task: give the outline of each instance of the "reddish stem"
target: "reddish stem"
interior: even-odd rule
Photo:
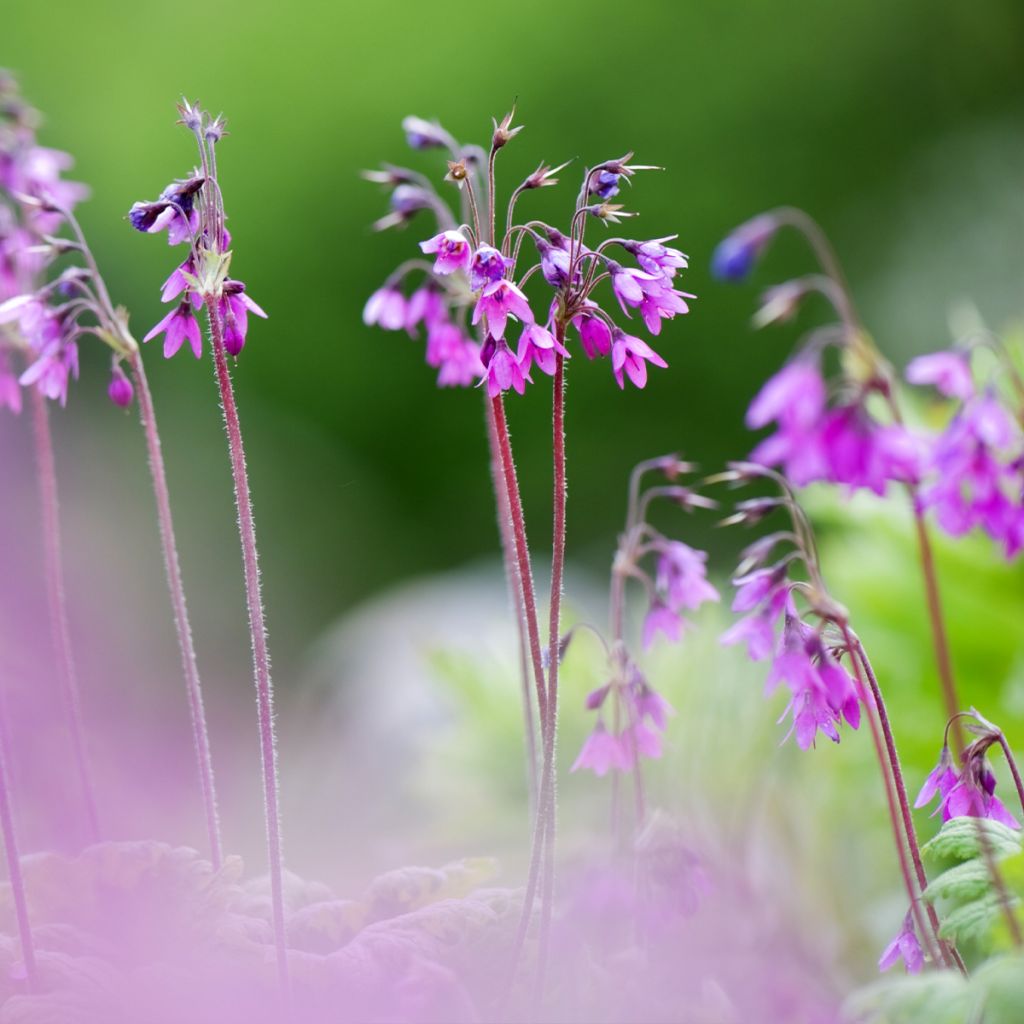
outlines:
[[[201,686],[179,562],[164,462],[153,402],[141,356],[136,350],[127,359],[135,381],[141,422],[145,434],[166,574],[186,687],[212,864],[215,872],[221,869],[223,858],[214,776]]]
[[[40,495],[45,571],[50,625],[62,705],[71,738],[73,755],[81,789],[89,843],[100,839],[99,819],[94,787],[85,738],[80,696],[71,643],[64,583],[59,516],[58,492],[53,445],[45,397],[33,386],[31,393],[37,471]]]
[[[884,740],[884,750],[879,742],[874,717],[868,709],[880,762],[884,775],[891,780],[892,789],[889,793],[890,806],[903,868],[907,872],[906,855],[899,837],[899,827],[896,817],[897,805],[904,835],[920,894],[924,893],[928,883],[918,844],[900,762],[882,692],[860,639],[856,639],[844,624],[842,630],[859,684],[863,690],[863,677],[866,676],[872,696],[872,702]],[[962,967],[959,955],[940,938],[938,916],[930,902],[927,906],[928,921],[940,954],[948,965],[952,962]],[[911,894],[912,910],[918,905]],[[923,936],[925,931],[919,922],[918,926]],[[895,791],[896,805],[892,805],[893,795]]]
[[[257,697],[263,785],[274,935],[279,979],[283,996],[288,997],[289,983],[283,897],[283,864],[278,787],[278,776],[273,714],[273,697],[263,604],[260,589],[258,558],[250,492],[241,430],[216,299],[207,295],[206,302],[217,378],[228,440],[238,517]]]
[[[530,818],[536,811],[539,797],[536,732],[530,688],[530,657],[526,631],[523,591],[519,574],[515,542],[513,534],[511,512],[495,427],[488,400],[486,414],[490,461],[505,574],[515,613],[520,674],[520,692],[524,726],[529,794]]]
[[[543,730],[544,754],[542,801],[545,805],[545,855],[538,964],[538,979],[535,999],[538,1010],[543,995],[553,905],[554,883],[554,852],[557,828],[557,776],[555,760],[557,724],[559,659],[561,638],[560,613],[563,590],[566,531],[565,394],[564,357],[558,353],[553,383],[552,447],[553,473],[553,520],[547,687],[547,725]],[[560,346],[564,343],[564,324],[559,320],[556,324],[557,341]]]
[[[999,743],[1002,749],[1013,778],[1022,810],[1024,813],[1024,780],[1022,780],[1016,761],[1006,738],[1000,729],[999,736]]]
[[[6,741],[6,728],[0,731],[0,821],[11,889],[25,970],[27,986],[30,993],[37,989],[37,970],[33,938],[28,914],[26,890],[22,873],[14,825],[7,771],[9,759]]]
[[[963,750],[965,745],[962,727],[958,712],[961,710],[955,684],[948,637],[946,631],[933,553],[926,523],[918,504],[916,492],[912,488],[911,495],[916,533],[925,587],[928,611],[933,639],[933,643],[947,717],[952,723],[953,746],[958,756]]]

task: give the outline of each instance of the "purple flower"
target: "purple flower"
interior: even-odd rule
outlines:
[[[685,300],[694,296],[672,288],[670,280],[659,273],[652,274],[631,268],[626,268],[609,260],[608,267],[611,274],[613,291],[624,313],[628,314],[628,308],[640,308],[645,324],[652,334],[660,333],[662,319],[671,319],[678,313],[688,313],[689,307]]]
[[[715,587],[706,579],[707,553],[693,548],[680,541],[671,541],[661,546],[656,573],[656,586],[659,592],[665,596],[668,606],[674,610],[693,610],[706,602],[716,602],[721,599]]]
[[[511,260],[506,259],[496,248],[488,245],[480,245],[473,255],[470,270],[470,286],[473,291],[485,288],[501,280],[512,265]]]
[[[427,364],[438,369],[438,387],[468,387],[478,382],[485,372],[480,356],[480,347],[466,337],[458,326],[448,321],[438,320],[428,328],[426,358]]]
[[[591,359],[606,355],[611,351],[612,343],[612,337],[611,330],[601,317],[583,312],[572,319],[572,323],[579,333],[581,344],[587,357]],[[588,307],[597,308],[595,304],[588,300]]]
[[[249,311],[266,320],[267,313],[245,293],[245,285],[240,281],[229,279],[223,283],[222,295],[218,304],[219,313],[224,327],[224,340],[225,348],[230,355],[237,356],[244,346],[247,333],[247,321]]]
[[[486,286],[479,297],[472,316],[472,324],[476,325],[486,315],[490,335],[497,340],[501,340],[504,336],[507,320],[510,315],[524,323],[534,323],[534,316],[525,295],[515,284],[502,278]]]
[[[183,292],[192,288],[189,282],[190,278],[194,279],[196,273],[194,259],[191,253],[171,274],[162,285],[161,301],[165,303],[170,302]],[[190,295],[194,305],[198,308],[202,303],[202,298],[198,293],[193,291]]]
[[[202,356],[202,342],[200,328],[193,314],[193,305],[186,299],[178,305],[147,333],[143,340],[144,344],[160,334],[165,334],[163,354],[165,358],[170,358],[180,349],[184,341],[188,340],[194,356],[198,359]]]
[[[468,269],[473,256],[469,241],[457,230],[448,230],[420,243],[420,248],[426,254],[436,254],[434,273],[445,275]]]
[[[404,328],[413,338],[417,327],[421,322],[426,326],[428,334],[435,325],[444,321],[447,315],[445,303],[437,287],[430,282],[415,290],[408,298],[406,303]]]
[[[440,124],[410,115],[403,119],[402,128],[405,133],[409,146],[418,150],[448,146],[451,141],[450,137]]]
[[[39,350],[37,358],[19,377],[19,383],[25,387],[35,385],[46,398],[59,401],[62,406],[66,405],[69,381],[72,376],[77,379],[79,371],[78,351],[76,343],[58,337]]]
[[[772,620],[762,613],[755,613],[737,620],[720,638],[720,642],[724,647],[746,642],[748,657],[753,661],[762,661],[771,654],[774,643],[774,626]]]
[[[174,182],[163,190],[158,200],[154,202],[136,202],[131,208],[128,215],[131,225],[140,232],[157,233],[162,230],[168,230],[168,244],[176,245],[192,236],[198,228],[199,218],[194,206],[195,196],[205,183],[205,178],[197,176]]]
[[[612,198],[619,193],[620,174],[608,169],[604,169],[589,177],[591,195],[596,195],[604,200]]]
[[[513,354],[504,340],[491,338],[485,346],[481,360],[486,366],[486,378],[489,397],[493,398],[510,388],[522,395],[525,391],[525,385],[528,377],[518,359]]]
[[[536,245],[541,258],[541,272],[547,283],[557,289],[561,289],[568,283],[571,264],[570,254],[566,249],[551,245],[541,239],[536,239]]]
[[[610,770],[629,771],[632,765],[632,759],[628,750],[624,748],[620,737],[610,734],[605,727],[603,722],[599,720],[590,736],[586,740],[570,770],[574,772],[581,769],[589,769],[601,778]]]
[[[923,953],[915,931],[911,913],[907,912],[901,930],[881,955],[878,964],[879,971],[885,971],[892,967],[899,959],[903,959],[907,973],[914,974],[918,973],[922,970],[924,963]]]
[[[523,373],[528,375],[531,366],[536,365],[541,371],[550,376],[556,372],[556,353],[568,359],[569,354],[552,333],[545,328],[535,323],[526,324],[520,338],[517,354],[518,360]]]
[[[122,408],[126,408],[131,405],[134,395],[134,390],[131,382],[124,373],[119,364],[115,364],[112,369],[111,379],[108,388],[108,396],[113,403]]]
[[[665,238],[642,242],[628,241],[623,245],[627,252],[634,256],[642,269],[649,274],[655,275],[659,274],[670,279],[674,277],[678,269],[685,269],[688,265],[688,257],[677,249],[665,246],[663,242],[675,239],[673,235]]]
[[[645,616],[642,629],[642,642],[645,650],[650,650],[659,632],[663,634],[669,642],[676,643],[680,641],[686,621],[678,612],[673,610],[660,600],[654,600]]]
[[[718,245],[712,257],[712,273],[716,278],[726,281],[739,281],[746,277],[752,269],[754,264],[776,231],[778,226],[774,218],[768,215],[760,215],[737,228]]]
[[[907,366],[905,376],[910,383],[918,385],[932,385],[943,395],[964,400],[973,396],[975,389],[967,355],[963,353],[945,351],[916,357]]]
[[[871,418],[860,402],[829,410],[822,425],[820,441],[827,465],[828,480],[855,488],[864,487],[880,495],[884,495],[889,481],[913,482],[919,479],[923,466],[923,451],[913,437],[900,425],[880,426]]]
[[[406,301],[401,292],[392,286],[386,285],[372,294],[366,304],[363,311],[363,321],[368,326],[377,325],[386,330],[400,330],[406,325]]]
[[[639,388],[645,387],[647,380],[647,362],[664,369],[668,365],[663,358],[639,338],[625,334],[622,330],[616,327],[612,333],[612,369],[619,387],[624,389],[624,374],[628,375],[633,384]]]
[[[956,784],[958,778],[948,746],[944,744],[940,756],[939,761],[927,777],[914,803],[914,807],[918,809],[930,803],[938,791],[943,800]]]

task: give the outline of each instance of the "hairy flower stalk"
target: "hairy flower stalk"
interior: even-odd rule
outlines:
[[[80,772],[88,772],[69,648],[59,571],[59,534],[55,534],[56,485],[44,397],[66,402],[69,378],[78,374],[78,339],[91,335],[111,351],[110,401],[119,406],[129,407],[138,391],[139,413],[146,441],[165,567],[185,680],[212,864],[218,868],[223,860],[217,813],[215,788],[201,690],[178,559],[165,470],[153,404],[137,343],[129,331],[127,311],[115,306],[72,207],[84,194],[83,188],[58,176],[72,162],[64,153],[38,148],[24,110],[17,101],[7,104],[8,115],[15,118],[14,130],[4,137],[6,143],[2,192],[18,213],[21,227],[3,240],[15,271],[13,280],[0,280],[0,322],[18,327],[7,339],[21,350],[30,363],[19,383],[32,389],[44,496],[44,524],[49,538],[50,594],[63,670],[65,701],[72,724],[73,745]],[[73,255],[81,265],[68,266],[47,284],[43,272],[58,256]],[[122,367],[126,362],[135,382],[134,387]],[[71,238],[57,234],[64,227],[70,228]]]
[[[80,693],[72,648],[65,589],[59,518],[58,488],[51,430],[45,396],[34,388],[31,398],[33,431],[35,442],[36,466],[40,499],[48,612],[62,706],[69,730],[73,757],[80,786],[88,842],[97,842],[101,835],[95,788],[86,741]]]
[[[914,829],[902,771],[882,693],[860,641],[853,632],[846,609],[830,595],[823,580],[812,528],[787,479],[769,468],[748,462],[735,464],[715,479],[737,483],[767,479],[779,487],[779,497],[756,498],[739,504],[727,523],[755,524],[779,508],[788,512],[793,530],[775,532],[749,545],[734,583],[737,590],[732,610],[746,613],[721,639],[726,644],[745,642],[752,660],[774,657],[767,683],[768,692],[784,681],[793,694],[787,710],[793,717],[792,729],[802,750],[812,746],[819,732],[838,744],[842,723],[857,729],[863,711],[867,716],[883,780],[900,869],[916,931],[934,963],[963,968],[956,950],[939,936],[939,922],[933,907],[922,899],[927,882]],[[808,614],[819,622],[813,627],[802,619],[795,598],[802,597]],[[773,638],[778,618],[784,620],[777,647]],[[841,666],[843,656],[850,658],[853,677]],[[791,578],[798,566],[803,568],[807,578]]]
[[[27,898],[15,828],[8,774],[8,767],[10,760],[7,739],[8,730],[5,722],[0,729],[0,823],[11,891],[22,954],[27,988],[31,992],[37,988],[37,971],[34,942],[28,910]]]
[[[775,419],[781,430],[755,450],[754,460],[783,466],[797,485],[821,478],[853,488],[866,487],[882,495],[889,481],[903,484],[909,494],[936,665],[947,716],[952,720],[960,709],[932,547],[921,494],[923,476],[929,468],[921,454],[921,442],[905,429],[892,368],[877,350],[861,323],[835,251],[819,225],[802,210],[784,206],[759,215],[734,230],[717,248],[711,268],[720,278],[737,281],[745,277],[780,228],[794,228],[809,242],[824,275],[791,281],[768,290],[754,324],[761,326],[793,317],[806,295],[819,291],[834,307],[841,325],[833,336],[822,330],[812,333],[804,351],[764,388],[748,414],[748,424],[757,428]],[[844,374],[838,406],[826,411],[824,390],[819,398],[809,397],[805,386],[796,412],[786,409],[783,391],[791,380],[795,395],[797,376],[813,383],[822,349],[831,343],[839,346]],[[870,394],[879,394],[889,410],[892,422],[887,427],[875,423],[865,404]],[[963,749],[963,740],[958,720],[953,732],[956,749]]]
[[[496,154],[521,132],[510,114],[495,123],[489,151],[459,143],[438,124],[410,116],[402,125],[413,149],[438,149],[448,155],[446,180],[460,189],[460,224],[426,177],[401,167],[386,166],[365,176],[391,189],[391,213],[376,224],[379,229],[405,224],[424,209],[436,213],[440,232],[419,243],[421,251],[432,258],[423,281],[408,294],[405,281],[424,273],[421,260],[404,262],[369,299],[364,311],[365,323],[415,334],[425,327],[427,364],[436,367],[441,386],[484,385],[491,401],[492,459],[500,464],[509,507],[514,557],[504,556],[512,592],[521,596],[522,625],[533,669],[540,731],[540,773],[525,901],[511,959],[514,974],[537,895],[541,894],[539,974],[534,996],[536,1013],[542,996],[554,887],[558,666],[566,526],[565,395],[566,328],[572,324],[587,359],[610,356],[612,374],[621,389],[627,378],[638,388],[646,386],[648,365],[665,366],[665,360],[644,341],[623,331],[592,296],[606,282],[626,318],[637,310],[650,334],[659,335],[663,321],[687,312],[690,295],[675,288],[675,279],[687,257],[661,240],[604,239],[595,249],[584,244],[588,220],[613,224],[630,215],[609,200],[644,166],[631,164],[632,153],[587,169],[566,232],[538,220],[516,223],[515,208],[525,192],[557,184],[556,174],[564,168],[542,164],[512,191],[504,217],[497,215]],[[552,377],[553,536],[546,669],[544,664],[522,512],[502,398],[509,390],[522,394],[536,371]],[[532,279],[547,286],[546,315],[538,316],[524,288]],[[629,267],[610,257],[615,246],[639,264]],[[539,259],[523,271],[520,265],[530,243]],[[509,336],[513,324],[521,330],[515,349]],[[503,500],[500,487],[495,490],[501,516]],[[504,235],[496,235],[497,223],[504,223]]]
[[[188,340],[194,355],[201,356],[201,339],[194,312],[199,306],[206,308],[215,373],[224,417],[237,511],[256,691],[274,939],[279,981],[283,997],[288,1000],[289,978],[284,919],[283,868],[277,758],[273,713],[273,693],[252,506],[241,428],[227,356],[237,357],[245,346],[249,314],[265,317],[264,311],[247,295],[244,283],[228,276],[232,258],[222,193],[217,179],[216,146],[226,133],[224,118],[212,116],[186,100],[179,105],[180,121],[196,138],[201,165],[191,177],[171,183],[156,201],[135,203],[128,216],[134,228],[151,234],[166,230],[170,244],[188,243],[189,255],[164,284],[163,300],[177,305],[143,340],[165,334],[164,354],[170,358]]]
[[[138,397],[139,414],[146,441],[165,567],[186,686],[212,866],[217,872],[223,864],[223,849],[220,831],[215,782],[202,691],[178,555],[162,450],[152,398],[141,355],[137,348],[126,357]]]

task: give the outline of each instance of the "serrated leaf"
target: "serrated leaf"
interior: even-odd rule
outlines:
[[[997,894],[991,893],[986,896],[956,908],[946,915],[940,926],[940,936],[958,943],[970,941],[984,941],[990,937],[997,915],[1001,914],[1000,900]]]
[[[963,861],[979,857],[982,853],[979,843],[979,831],[985,836],[994,855],[1000,859],[1021,852],[1022,845],[1020,832],[995,821],[977,818],[959,817],[945,822],[938,834],[922,847],[922,851],[930,858]]]
[[[986,862],[981,858],[976,858],[957,865],[943,873],[929,883],[923,897],[931,903],[940,898],[963,902],[973,901],[984,895],[991,887],[991,877]]]

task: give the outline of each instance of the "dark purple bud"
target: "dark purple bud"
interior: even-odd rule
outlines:
[[[492,336],[488,335],[481,349],[479,358],[483,366],[488,367],[497,349],[497,342]]]
[[[619,193],[620,174],[608,169],[603,169],[590,177],[590,194],[599,196],[603,201],[612,198]]]
[[[134,390],[131,382],[124,373],[119,364],[115,364],[112,369],[112,374],[108,389],[108,396],[113,403],[122,408],[126,408],[131,405],[134,395]]]
[[[768,215],[759,215],[736,229],[718,245],[712,257],[711,267],[713,275],[721,281],[739,281],[744,279],[751,271],[757,259],[778,228],[775,218]]]
[[[548,284],[557,289],[561,289],[568,282],[570,269],[570,255],[566,250],[549,244],[541,239],[537,239],[536,245],[541,257],[541,272]]]
[[[443,128],[436,122],[430,122],[415,116],[409,116],[402,120],[402,127],[405,133],[408,144],[413,148],[419,150],[447,146],[450,140]]]

